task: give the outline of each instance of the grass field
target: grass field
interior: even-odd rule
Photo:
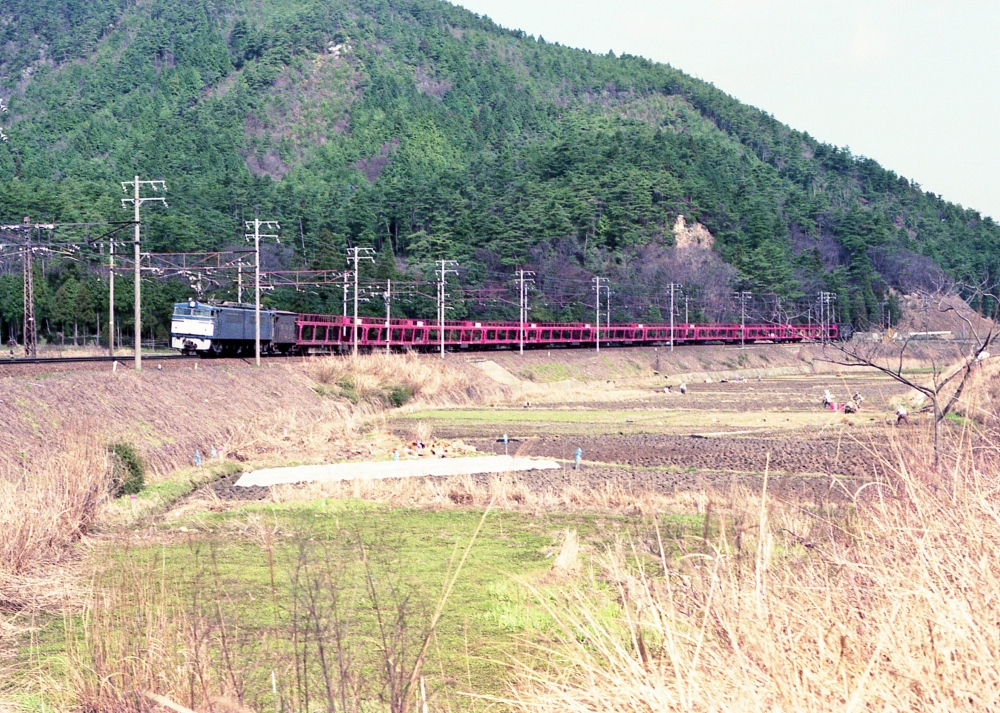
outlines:
[[[6,475],[4,612],[0,617],[0,698],[16,710],[177,711],[531,711],[662,710],[989,710],[1000,702],[1000,642],[990,624],[1000,616],[1000,528],[996,524],[996,369],[983,369],[944,428],[943,468],[932,468],[930,423],[917,414],[905,428],[885,424],[906,390],[870,374],[797,375],[689,385],[687,395],[665,394],[650,373],[567,397],[560,383],[547,384],[526,403],[515,387],[492,388],[472,371],[449,372],[429,359],[380,357],[371,361],[320,360],[298,371],[267,375],[230,400],[236,404],[263,396],[283,405],[272,422],[216,424],[244,444],[198,466],[164,459],[163,430],[201,408],[164,399],[154,417],[144,412],[146,447],[161,447],[141,492],[108,500],[101,440],[84,440],[30,480]],[[405,442],[461,437],[483,452],[503,452],[502,433],[509,433],[511,452],[563,459],[568,467],[542,475],[288,486],[250,493],[231,485],[238,472],[261,465],[386,458]],[[22,432],[45,429],[60,416],[44,397],[19,406]],[[860,414],[825,411],[819,401],[828,389],[839,401],[860,390],[867,398]],[[207,373],[183,388],[232,388],[232,375]],[[161,374],[127,389],[171,389],[171,376]],[[60,512],[38,530],[23,509],[45,511]],[[389,396],[404,385],[414,397],[399,409]],[[114,419],[138,406],[101,404]],[[537,378],[563,373],[548,366],[531,362]],[[10,382],[2,387],[11,395],[40,387]],[[596,369],[591,361],[567,362],[567,370]],[[569,465],[578,446],[585,455],[579,471]],[[608,354],[604,369],[631,370]],[[82,374],[79,388],[97,388],[93,374]]]

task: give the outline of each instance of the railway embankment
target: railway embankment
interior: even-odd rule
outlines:
[[[388,409],[409,404],[469,404],[502,397],[504,389],[480,378],[461,362],[443,368],[414,356],[327,358],[270,363],[259,369],[233,360],[214,362],[180,360],[146,367],[140,374],[129,370],[43,371],[0,380],[0,606],[14,611],[37,595],[40,588],[30,584],[32,576],[63,558],[71,544],[91,531],[109,502],[123,457],[140,465],[149,487],[138,503],[115,508],[118,522],[134,521],[135,509],[156,512],[212,474],[251,464],[320,463],[381,455],[379,440],[363,438],[359,430]],[[178,472],[183,483],[163,482]]]

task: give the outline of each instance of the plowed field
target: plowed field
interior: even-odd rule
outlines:
[[[582,450],[584,461],[648,468],[754,473],[763,473],[769,457],[771,472],[799,474],[832,474],[850,476],[863,476],[871,473],[870,445],[855,440],[853,435],[821,439],[720,437],[698,438],[673,435],[646,434],[617,436],[542,437],[525,442],[525,449],[518,449],[519,454],[573,460],[577,447]],[[467,441],[482,451],[504,452],[503,442],[497,443],[495,439]]]
[[[893,409],[906,390],[895,382],[872,374],[824,375],[687,384],[687,394],[649,389],[648,396],[615,401],[615,384],[594,384],[594,402],[560,402],[557,387],[544,403],[527,402],[519,407],[414,413],[391,423],[395,433],[404,436],[420,423],[441,438],[461,438],[484,452],[505,453],[502,434],[508,434],[507,452],[573,461],[577,448],[582,451],[583,466],[574,475],[585,481],[607,479],[645,484],[658,490],[761,476],[767,466],[773,475],[802,477],[828,488],[831,475],[856,481],[873,477],[877,470],[876,450],[885,439]],[[841,404],[860,392],[864,399],[860,413],[850,414],[823,408],[823,396],[828,391]]]

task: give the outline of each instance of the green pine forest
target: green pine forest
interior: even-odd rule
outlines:
[[[0,145],[0,223],[129,221],[120,182],[138,176],[166,180],[170,207],[143,207],[143,249],[160,252],[212,251],[243,244],[243,220],[258,216],[282,221],[281,244],[268,243],[263,258],[268,269],[344,270],[347,246],[373,247],[376,260],[364,264],[364,277],[410,282],[433,281],[433,260],[457,260],[452,316],[512,317],[517,310],[511,278],[516,268],[534,270],[531,319],[592,319],[592,275],[610,278],[613,319],[661,319],[670,307],[663,285],[682,282],[693,319],[732,318],[732,291],[749,290],[760,313],[784,304],[787,318],[801,319],[820,291],[836,293],[837,318],[863,329],[898,311],[897,295],[948,279],[977,282],[1000,273],[1000,229],[994,221],[933,194],[873,161],[815,139],[673,67],[630,55],[600,55],[547,42],[438,0],[1,0],[0,5],[0,97],[9,109],[0,122],[9,140]],[[107,323],[108,275],[98,269],[103,247],[42,254],[35,259],[36,316],[43,338],[95,334]],[[144,318],[154,336],[166,337],[171,302],[194,295],[188,278],[150,278],[144,283]],[[0,253],[0,328],[4,340],[17,335],[23,309],[20,259]],[[342,289],[316,288],[267,292],[266,304],[303,311],[341,311]],[[685,256],[674,247],[677,216],[705,227],[715,239],[711,250]],[[433,290],[417,287],[392,305],[398,314],[434,315]],[[124,330],[131,328],[131,282],[121,278],[115,302]],[[205,297],[235,298],[231,276],[200,285]],[[103,230],[63,230],[52,237],[95,237]],[[378,315],[385,307],[374,296],[362,309]]]

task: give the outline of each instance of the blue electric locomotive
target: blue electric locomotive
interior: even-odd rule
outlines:
[[[175,303],[171,324],[171,346],[185,354],[199,354],[203,356],[229,356],[250,355],[254,354],[255,330],[255,311],[253,305],[224,302],[220,304],[211,304],[191,300],[185,303]],[[265,354],[286,354],[294,351],[297,339],[296,313],[261,308],[260,315],[260,330],[261,352]]]

